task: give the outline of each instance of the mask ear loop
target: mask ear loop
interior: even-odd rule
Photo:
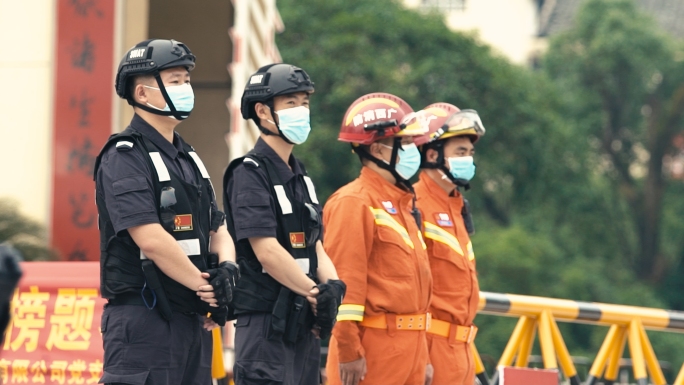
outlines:
[[[268,120],[267,121],[275,125],[278,131],[277,135],[264,127],[259,123],[257,125],[261,132],[266,135],[272,135],[281,137],[286,143],[294,145],[295,144],[285,137],[280,128],[279,123],[275,121],[276,119],[275,115],[276,113],[274,107],[274,103],[273,99],[269,99],[269,100],[263,103],[269,108],[273,117],[274,121]]]
[[[425,159],[420,166],[424,168],[429,168],[438,170],[442,175],[442,179],[448,179],[452,183],[458,188],[463,187],[466,191],[470,189],[470,185],[468,181],[465,181],[452,176],[450,170],[446,167],[445,162],[446,158],[444,152],[444,147],[443,142],[439,141],[439,136],[434,141],[428,144],[432,144],[431,148],[437,152],[438,156],[435,162],[429,162]],[[448,128],[445,124],[443,127],[442,125],[442,130],[446,130]]]
[[[129,103],[146,111],[155,114],[165,116],[171,116],[180,121],[186,119],[190,114],[190,112],[187,113],[187,116],[181,115],[176,109],[168,94],[159,74],[159,72],[155,72],[154,76],[158,85],[158,87],[165,101],[169,107],[170,111],[164,111],[147,106],[137,102],[132,98]]]
[[[161,79],[159,72],[155,72],[155,78],[162,94],[171,111],[171,115],[177,119],[182,120],[184,119],[176,109],[170,97],[167,92],[165,87]]]

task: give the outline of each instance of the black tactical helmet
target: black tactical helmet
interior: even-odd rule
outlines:
[[[276,96],[305,91],[303,92],[314,93],[314,84],[306,72],[302,68],[287,64],[281,63],[279,64],[272,64],[261,67],[257,72],[250,77],[243,93],[241,103],[241,113],[244,119],[252,119],[258,122],[254,109],[254,105],[258,102],[265,103]]]
[[[179,66],[184,66],[190,71],[195,67],[195,57],[191,52],[187,46],[180,42],[174,40],[156,39],[150,39],[139,43],[128,51],[119,64],[115,83],[115,87],[117,95],[124,99],[131,101],[131,95],[128,95],[129,86],[129,82],[132,77],[139,75],[157,75],[162,70]]]

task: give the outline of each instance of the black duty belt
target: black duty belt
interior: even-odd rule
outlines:
[[[131,294],[129,295],[120,295],[112,299],[108,299],[108,305],[111,306],[132,305],[141,306],[146,306],[142,298],[139,294]],[[174,310],[176,312],[187,315],[199,315],[199,313],[193,312],[181,312]]]

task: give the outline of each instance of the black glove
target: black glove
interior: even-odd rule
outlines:
[[[228,310],[227,306],[222,306],[218,308],[213,308],[210,311],[211,314],[210,317],[215,323],[222,327],[226,324],[228,314]]]
[[[213,287],[214,293],[220,307],[225,306],[231,303],[233,298],[233,291],[240,277],[239,267],[236,263],[229,261],[225,261],[220,263],[217,268],[207,270],[207,272],[210,276],[208,280]]]
[[[321,339],[325,339],[329,337],[336,320],[338,309],[346,292],[346,286],[344,282],[340,280],[328,280],[327,283],[316,285],[320,292],[316,297],[317,303],[316,308],[317,312],[316,319],[316,323],[320,328],[319,335]]]

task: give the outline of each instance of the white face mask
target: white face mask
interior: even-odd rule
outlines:
[[[187,118],[194,107],[194,93],[190,84],[186,83],[181,85],[164,87],[174,107],[183,117],[183,119]],[[145,103],[150,107],[160,111],[171,111],[169,105],[165,104],[164,108],[159,108],[149,103]],[[160,91],[160,88],[144,85],[144,87]],[[168,117],[176,119],[173,115]]]
[[[294,108],[283,109],[275,112],[278,116],[279,120],[279,124],[278,126],[282,135],[294,144],[301,144],[305,142],[311,130],[310,123],[310,109],[304,106],[292,107]],[[275,125],[274,121],[268,121]]]
[[[454,178],[463,180],[467,182],[471,180],[474,177],[476,168],[474,164],[474,158],[471,156],[466,156],[462,157],[449,157],[445,159],[449,165],[449,169],[450,173]]]
[[[399,159],[395,166],[396,172],[403,178],[407,180],[411,178],[419,170],[420,164],[420,153],[415,144],[413,143],[409,143],[407,144],[402,144],[400,153],[398,153]],[[394,147],[379,143],[383,146],[390,149]],[[383,162],[389,164],[388,160]]]

